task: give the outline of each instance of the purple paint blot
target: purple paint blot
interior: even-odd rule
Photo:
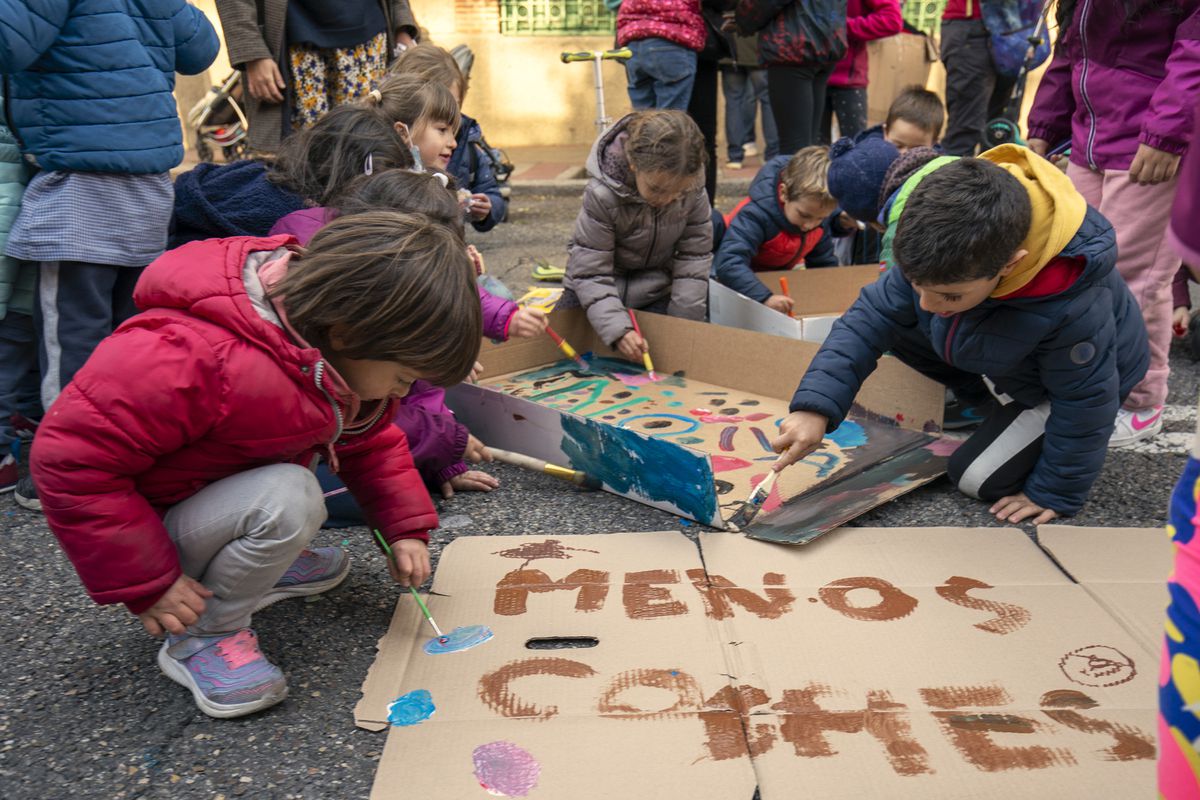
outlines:
[[[496,741],[479,746],[473,751],[474,775],[484,789],[491,795],[505,797],[525,797],[537,786],[540,775],[541,766],[528,751],[510,742]]]
[[[637,374],[613,373],[612,376],[626,386],[642,386],[656,382],[662,378],[656,375],[656,380],[652,380],[648,374]]]

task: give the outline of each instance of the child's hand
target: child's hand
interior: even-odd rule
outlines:
[[[1178,170],[1181,156],[1153,148],[1145,144],[1139,144],[1137,151],[1129,169],[1129,179],[1140,185],[1152,185],[1168,181],[1174,177]]]
[[[489,492],[499,486],[499,480],[490,474],[475,470],[470,470],[453,477],[441,485],[442,494],[444,499],[451,499],[456,491],[472,491]]]
[[[477,221],[481,221],[487,218],[492,209],[492,203],[490,199],[486,194],[477,193],[471,195],[469,202],[469,211],[471,218]]]
[[[547,327],[547,320],[546,315],[542,310],[526,307],[520,307],[511,317],[508,329],[509,337],[533,338],[544,333]]]
[[[205,599],[211,597],[213,593],[197,581],[185,575],[181,575],[153,606],[137,615],[146,629],[153,636],[160,636],[166,631],[180,636],[186,632],[186,626],[194,624],[205,609]]]
[[[764,305],[772,309],[781,313],[790,315],[794,307],[794,301],[790,296],[773,294],[764,301]]]
[[[402,587],[421,586],[429,577],[432,570],[427,545],[421,539],[403,539],[391,545],[393,557],[388,560],[389,571],[393,579]]]
[[[1172,324],[1174,335],[1178,338],[1186,337],[1190,314],[1190,309],[1185,306],[1181,306],[1174,309],[1172,319]]]
[[[483,261],[482,256],[474,245],[468,245],[466,249],[468,257],[475,269],[476,275],[482,275],[487,271]]]
[[[1048,141],[1042,139],[1032,138],[1027,141],[1028,148],[1038,155],[1044,158],[1048,158],[1052,163],[1057,163],[1066,157],[1061,153],[1050,156],[1047,155],[1050,149],[1050,145]]]
[[[999,521],[1004,522],[1019,523],[1032,517],[1032,523],[1038,525],[1046,523],[1054,519],[1058,516],[1057,512],[1044,508],[1030,500],[1023,492],[1015,495],[1005,497],[993,504],[989,511],[994,514]]]
[[[819,447],[825,435],[828,419],[820,414],[808,411],[798,411],[792,413],[781,421],[779,428],[781,434],[771,441],[771,445],[774,451],[782,454],[772,469],[779,471],[808,455]]]
[[[616,348],[620,354],[630,361],[637,363],[641,363],[643,358],[643,354],[649,351],[647,341],[637,333],[631,330],[626,333],[617,343]]]
[[[489,462],[493,462],[493,457],[490,451],[479,439],[469,434],[468,439],[462,459],[472,463]]]
[[[472,369],[466,379],[471,383],[478,383],[478,375],[483,371],[483,366],[480,362],[476,361]]]

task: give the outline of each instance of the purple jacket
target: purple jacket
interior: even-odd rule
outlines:
[[[1200,107],[1197,107],[1197,123],[1194,127],[1192,145],[1182,163],[1181,171],[1173,206],[1168,238],[1170,242],[1186,264],[1200,267],[1200,225],[1196,225],[1200,217]],[[1186,273],[1186,266],[1180,269]]]
[[[1185,153],[1193,130],[1193,111],[1200,96],[1200,0],[1177,0],[1174,13],[1160,5],[1144,13],[1133,24],[1127,24],[1123,0],[1078,0],[1070,27],[1056,44],[1054,58],[1043,76],[1029,118],[1029,137],[1047,140],[1052,148],[1070,137],[1072,143],[1071,162],[1094,169],[1128,170],[1139,143],[1174,154]]]
[[[398,407],[393,422],[406,433],[414,463],[428,486],[435,491],[452,477],[468,471],[469,467],[462,459],[469,433],[466,427],[458,423],[444,401],[444,389],[423,381],[416,381]],[[304,246],[321,227],[338,215],[335,209],[316,207],[292,212],[275,223],[270,234],[286,233],[295,236]],[[492,295],[480,287],[478,291],[483,311],[484,332],[489,338],[506,340],[510,318],[518,307],[514,302]]]

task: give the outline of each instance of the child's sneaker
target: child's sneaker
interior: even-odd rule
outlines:
[[[756,144],[752,142],[743,145],[743,153],[744,157],[749,158],[754,157],[758,155],[758,150]]]
[[[281,670],[266,659],[259,649],[256,635],[250,628],[244,628],[234,632],[209,636],[168,636],[158,654],[158,664],[166,676],[189,689],[199,709],[211,717],[228,718],[250,714],[279,703],[287,696],[286,680]]]
[[[0,463],[0,494],[6,493],[15,490],[19,478],[18,471],[18,466],[16,458],[11,453],[4,456]]]
[[[729,161],[726,165],[726,169],[733,170],[738,170],[742,169],[743,165],[742,161]]]
[[[21,438],[27,440],[32,440],[36,433],[40,420],[29,417],[20,413],[13,413],[10,419],[10,423],[17,435]]]
[[[40,500],[35,486],[30,476],[26,475],[17,480],[14,490],[14,498],[19,506],[30,510],[42,511],[42,504]]]
[[[320,594],[339,585],[348,575],[350,568],[350,559],[341,547],[324,547],[304,550],[276,584],[257,604],[255,612],[278,601],[294,597]]]
[[[1134,410],[1121,408],[1117,416],[1114,430],[1109,443],[1109,448],[1118,448],[1127,447],[1144,440],[1151,438],[1161,431],[1163,423],[1163,405],[1158,405],[1147,408]]]

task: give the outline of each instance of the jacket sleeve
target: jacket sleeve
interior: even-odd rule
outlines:
[[[419,33],[419,27],[411,10],[410,3],[406,0],[391,0],[391,17],[393,25],[397,31],[406,31],[416,39]]]
[[[1152,96],[1148,112],[1144,115],[1139,142],[1155,149],[1181,155],[1186,152],[1191,136],[1197,102],[1200,98],[1200,8],[1196,8],[1176,29],[1174,44],[1166,65],[1166,75]]]
[[[135,477],[151,468],[158,458],[202,437],[218,418],[230,390],[208,342],[180,324],[151,331],[133,327],[103,340],[42,421],[32,450],[31,469],[48,522],[92,599],[101,604],[126,603],[136,614],[150,607],[181,574],[178,554],[158,512],[136,488]],[[129,364],[138,363],[137,392],[130,393],[127,375]]]
[[[219,51],[220,43],[214,28],[203,12],[190,3],[180,1],[180,7],[173,17],[172,22],[175,39],[175,71],[185,75],[197,75],[205,71],[214,61]]]
[[[885,38],[900,33],[903,28],[903,19],[899,0],[864,0],[863,5],[865,13],[856,17],[847,16],[846,23],[848,40],[864,42]]]
[[[822,223],[822,234],[809,253],[804,257],[805,268],[819,268],[839,266],[831,226],[831,218]]]
[[[483,333],[489,338],[499,340],[508,340],[508,326],[512,316],[518,309],[518,305],[514,302],[487,292],[483,287],[479,285],[478,290],[483,316]]]
[[[1183,265],[1177,271],[1173,279],[1172,288],[1173,308],[1185,307],[1191,309],[1191,304],[1190,293],[1188,284],[1189,278],[1189,271],[1187,266]]]
[[[893,329],[914,327],[917,323],[912,288],[898,269],[888,270],[878,281],[863,288],[859,297],[841,318],[835,322],[829,335],[812,361],[793,397],[789,411],[807,410],[821,414],[829,420],[827,430],[831,432],[841,424],[862,384],[874,370],[880,357],[890,346]]]
[[[1066,48],[1061,42],[1055,44],[1054,57],[1044,72],[1039,84],[1033,105],[1028,116],[1028,137],[1046,140],[1052,148],[1072,137],[1071,120],[1075,110],[1075,100],[1072,82],[1072,64]]]
[[[615,197],[605,201],[599,194],[605,190],[597,188],[595,182],[589,182],[584,194],[583,205],[576,221],[566,268],[567,282],[586,311],[590,323],[605,344],[614,345],[631,327],[625,306],[616,289],[614,273],[615,243],[614,214]]]
[[[426,486],[432,490],[437,490],[444,481],[466,469],[461,460],[467,445],[469,433],[467,428],[459,423],[449,411],[439,412],[417,406],[400,403],[392,422],[405,433],[413,461]],[[461,464],[464,469],[457,469]]]
[[[380,531],[389,543],[410,538],[428,541],[428,531],[438,526],[438,518],[432,501],[414,462],[404,431],[391,422],[395,411],[393,407],[371,430],[350,439],[336,450],[340,465],[339,475],[363,510],[369,524]]]
[[[756,277],[750,263],[763,244],[779,233],[777,226],[753,201],[743,206],[729,225],[713,261],[713,272],[720,283],[758,302],[764,302],[772,295],[771,290]]]
[[[472,193],[483,194],[487,196],[491,202],[491,209],[489,215],[482,220],[472,221],[472,225],[478,232],[486,232],[492,230],[504,217],[506,206],[506,202],[500,192],[500,188],[493,171],[490,158],[482,152],[482,146],[476,142],[468,142],[467,146],[475,148],[478,161],[473,183],[469,188]]]
[[[53,45],[69,15],[71,3],[63,0],[0,0],[0,73],[11,74],[25,70]]]
[[[249,62],[266,58],[274,58],[263,36],[257,14],[257,5],[255,0],[215,0],[216,6],[228,49],[229,61],[235,69],[243,69]]]
[[[711,208],[703,188],[698,188],[688,200],[686,224],[681,237],[677,243],[671,265],[671,298],[668,310],[670,316],[703,321],[707,316],[708,278],[712,263],[712,231]]]

